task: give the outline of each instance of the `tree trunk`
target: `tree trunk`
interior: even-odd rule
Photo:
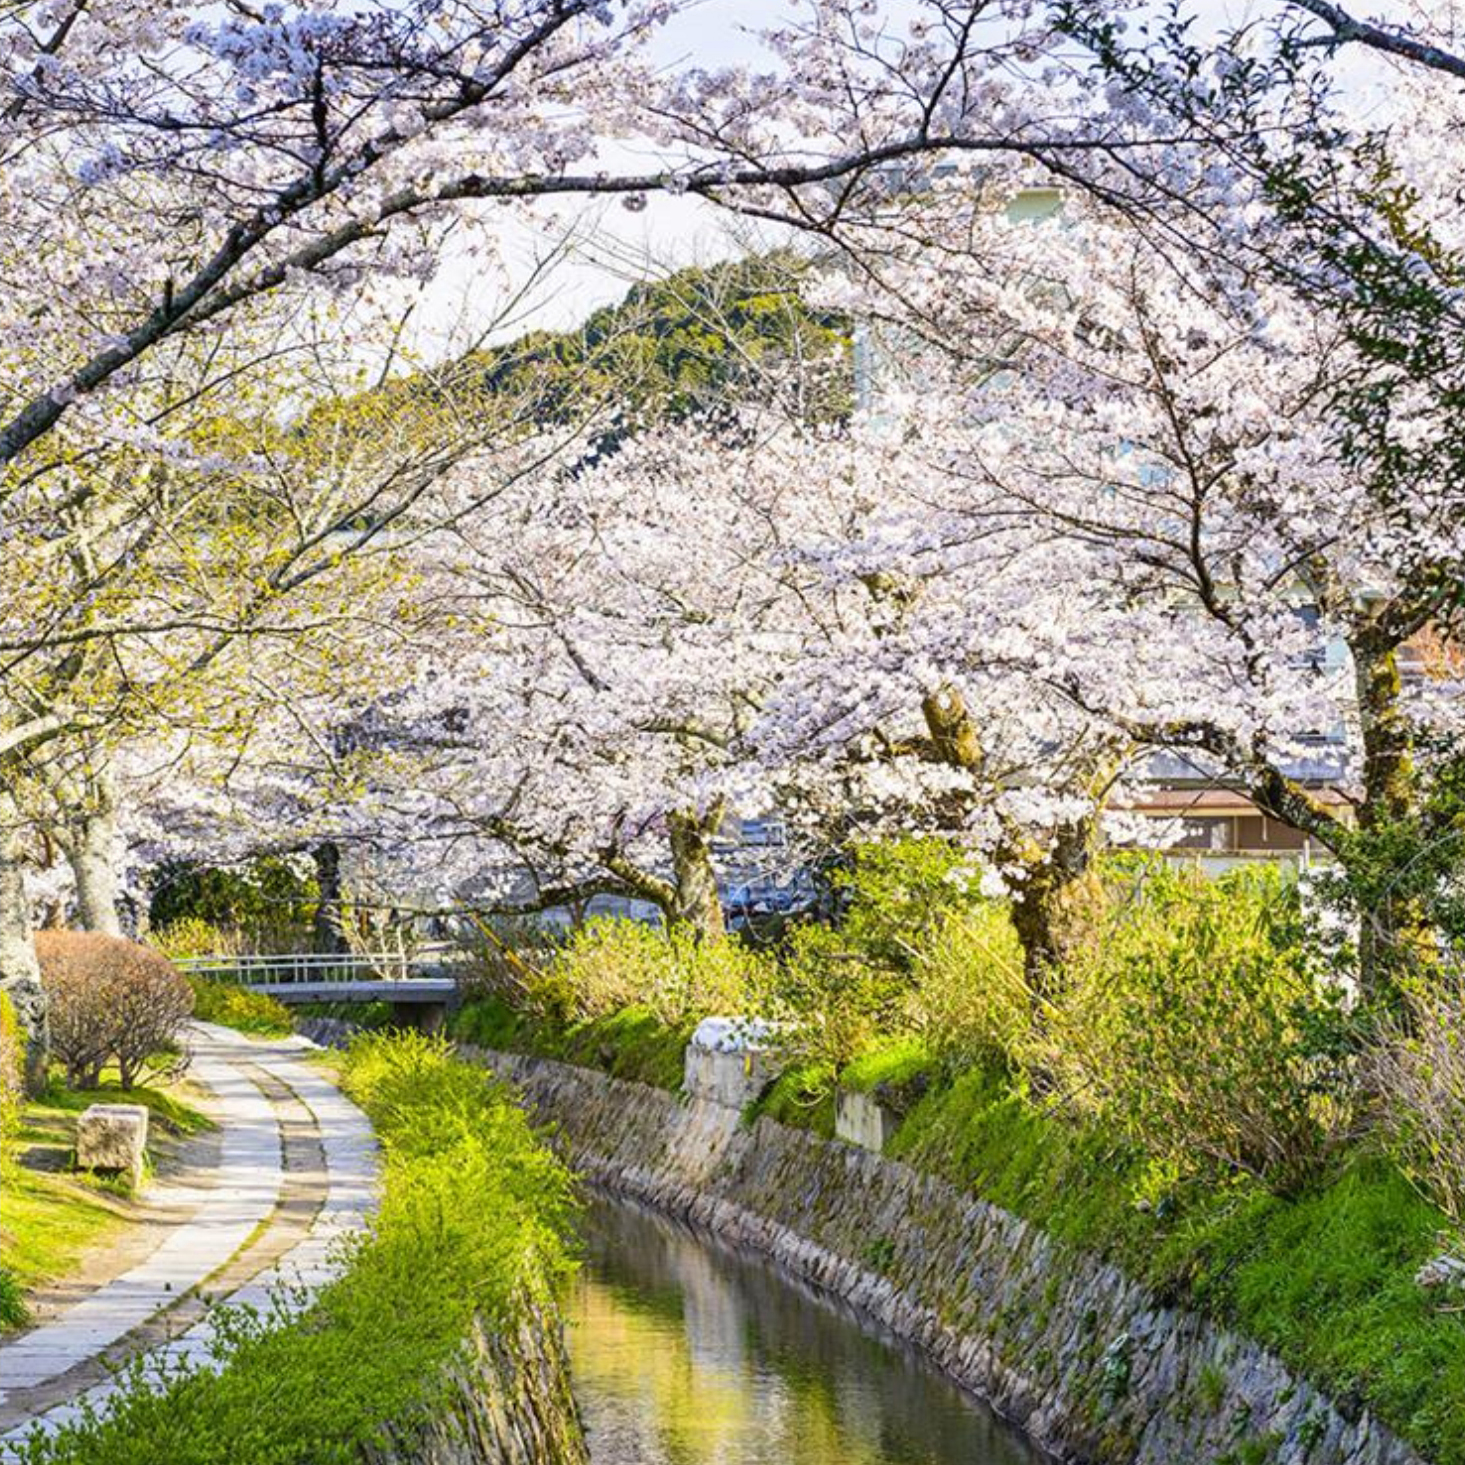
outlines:
[[[669,924],[689,926],[700,939],[717,939],[725,934],[725,922],[712,859],[712,840],[722,821],[723,809],[719,803],[711,814],[700,817],[690,812],[676,812],[668,820],[673,870],[673,897],[670,910],[666,912]]]
[[[1001,862],[1022,866],[1027,878],[1012,897],[1012,920],[1023,952],[1024,974],[1035,1014],[1040,1017],[1061,982],[1063,969],[1084,923],[1084,906],[1092,903],[1095,879],[1092,868],[1098,820],[1091,816],[1059,826],[1050,850],[1041,849],[1024,831],[1008,824]],[[947,766],[965,771],[977,782],[985,776],[985,755],[975,723],[959,689],[949,684],[922,699],[922,712],[935,756]],[[968,815],[972,797],[953,794],[945,811],[954,828]]]
[[[1359,978],[1364,991],[1373,998],[1393,1001],[1401,978],[1435,961],[1435,947],[1421,895],[1409,882],[1407,870],[1394,870],[1381,841],[1388,831],[1418,823],[1413,731],[1401,703],[1402,687],[1396,646],[1373,644],[1366,633],[1351,643],[1362,749],[1363,799],[1358,809],[1359,831],[1366,837],[1350,875],[1359,903]],[[1407,837],[1402,846],[1407,855],[1415,846]]]
[[[1411,817],[1415,810],[1415,789],[1412,729],[1401,705],[1402,686],[1396,649],[1374,649],[1362,640],[1353,649],[1363,757],[1364,802],[1360,810],[1360,824],[1365,828],[1381,826],[1385,822]]]
[[[1097,821],[1091,817],[1060,825],[1050,850],[1014,854],[1028,876],[1012,899],[1012,921],[1022,949],[1025,979],[1035,1014],[1040,1017],[1061,984],[1063,972],[1093,920],[1097,877],[1093,869]]]
[[[318,888],[318,900],[313,917],[312,948],[316,953],[343,954],[350,949],[346,938],[342,908],[342,893],[339,846],[330,840],[315,845],[312,851]]]
[[[114,936],[123,935],[119,910],[119,881],[116,867],[117,831],[115,789],[109,768],[99,765],[87,774],[83,790],[76,795],[72,806],[64,811],[63,826],[56,837],[73,872],[76,891],[78,925],[83,929]]]
[[[109,810],[83,815],[77,822],[64,847],[75,879],[79,924],[82,929],[114,936],[123,935],[119,911],[118,880],[114,862],[116,824],[114,814]]]
[[[10,1000],[25,1044],[24,1081],[27,1093],[39,1093],[45,1085],[50,1053],[47,1001],[32,938],[29,905],[25,890],[22,829],[12,800],[0,794],[0,991]]]

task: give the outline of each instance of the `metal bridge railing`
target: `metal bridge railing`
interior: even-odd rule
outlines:
[[[460,958],[449,952],[407,957],[399,953],[311,953],[208,955],[179,959],[174,964],[185,973],[207,980],[227,981],[243,985],[399,980],[452,976],[451,968]]]

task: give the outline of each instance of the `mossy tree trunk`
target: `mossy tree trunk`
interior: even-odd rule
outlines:
[[[1359,907],[1359,975],[1364,990],[1377,1000],[1393,1003],[1401,979],[1435,964],[1435,946],[1424,901],[1407,868],[1397,868],[1400,852],[1407,863],[1416,844],[1409,831],[1418,829],[1420,813],[1413,727],[1403,706],[1398,645],[1367,627],[1351,641],[1361,745],[1363,794],[1357,813],[1360,838],[1356,848],[1343,850]]]
[[[1061,984],[1062,972],[1083,927],[1097,877],[1093,868],[1098,839],[1096,814],[1062,823],[1046,845],[1012,823],[1007,825],[999,854],[1000,863],[1023,869],[1025,879],[1012,893],[1012,920],[1022,949],[1025,979],[1036,1014],[1040,1015]],[[980,733],[959,689],[948,684],[923,698],[922,709],[933,756],[945,765],[968,773],[977,787],[988,773]],[[945,811],[955,824],[964,818],[970,807],[969,798]],[[1094,778],[1102,782],[1102,768]]]
[[[709,813],[701,815],[688,811],[673,813],[668,821],[673,873],[673,899],[667,915],[669,925],[680,925],[692,931],[701,939],[716,940],[725,934],[725,922],[712,854],[712,842],[723,820],[724,808],[719,801]]]
[[[1026,878],[1012,896],[1012,919],[1023,954],[1025,981],[1035,1013],[1039,1018],[1061,989],[1063,972],[1089,932],[1101,896],[1094,858],[1097,845],[1097,820],[1091,817],[1062,823],[1047,849],[1035,849],[1025,858],[1015,849],[1010,857],[1026,871]]]

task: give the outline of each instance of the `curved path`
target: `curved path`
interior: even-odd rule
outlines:
[[[113,1389],[111,1368],[142,1353],[160,1373],[180,1361],[209,1366],[214,1330],[208,1304],[299,1306],[335,1273],[340,1242],[362,1228],[372,1204],[377,1174],[375,1139],[362,1113],[304,1056],[315,1046],[300,1038],[256,1043],[226,1028],[197,1024],[192,1035],[192,1075],[212,1090],[223,1142],[215,1184],[177,1193],[194,1202],[191,1214],[144,1260],[48,1321],[0,1344],[0,1459],[37,1427],[51,1430],[79,1414],[83,1399],[96,1405]]]

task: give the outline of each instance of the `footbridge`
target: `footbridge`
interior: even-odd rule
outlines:
[[[228,982],[262,992],[288,1005],[386,1002],[391,1005],[395,1023],[433,1031],[440,1027],[450,1006],[456,1001],[467,960],[448,948],[406,956],[399,953],[302,953],[198,956],[179,960],[175,963],[185,973],[207,981]]]

